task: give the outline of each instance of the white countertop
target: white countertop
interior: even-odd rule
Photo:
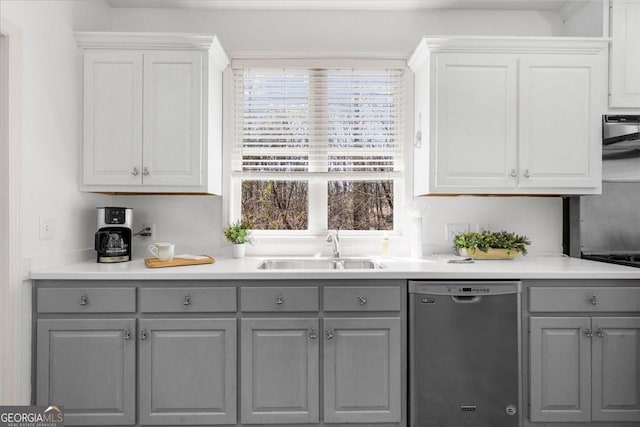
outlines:
[[[100,264],[93,261],[89,261],[32,271],[29,279],[38,280],[260,280],[305,279],[514,279],[640,279],[640,268],[629,267],[560,256],[522,256],[512,260],[499,261],[495,260],[476,261],[469,264],[453,264],[431,257],[426,257],[421,260],[414,260],[399,258],[375,258],[387,268],[379,270],[259,270],[255,268],[262,259],[275,257],[248,257],[240,260],[221,257],[213,264],[164,268],[146,268],[143,257],[129,262],[114,264]]]

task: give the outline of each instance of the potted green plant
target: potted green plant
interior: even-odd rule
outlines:
[[[226,239],[232,246],[232,258],[244,258],[246,243],[252,243],[253,241],[251,234],[249,225],[239,220],[232,223],[225,227],[223,231]]]
[[[525,255],[527,252],[527,246],[530,245],[530,240],[525,236],[518,235],[514,233],[505,231],[494,232],[490,231],[483,231],[479,232],[467,232],[456,235],[454,239],[454,246],[458,251],[460,255],[468,256],[474,259],[512,259],[521,254]]]

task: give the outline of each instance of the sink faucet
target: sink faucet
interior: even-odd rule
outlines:
[[[332,231],[328,234],[326,241],[332,243],[333,258],[340,258],[341,256],[341,250],[339,234],[339,230],[334,231],[336,232]]]

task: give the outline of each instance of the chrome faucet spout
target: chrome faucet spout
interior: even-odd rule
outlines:
[[[339,235],[339,231],[335,231],[334,233],[333,231],[328,234],[326,241],[331,242],[332,246],[333,258],[340,258],[341,256],[341,248]]]

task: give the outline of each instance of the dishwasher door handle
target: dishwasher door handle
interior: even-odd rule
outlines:
[[[459,303],[478,303],[482,301],[482,296],[474,295],[473,296],[469,295],[459,295],[461,296],[456,295],[455,296],[451,296],[451,298],[454,302]]]

